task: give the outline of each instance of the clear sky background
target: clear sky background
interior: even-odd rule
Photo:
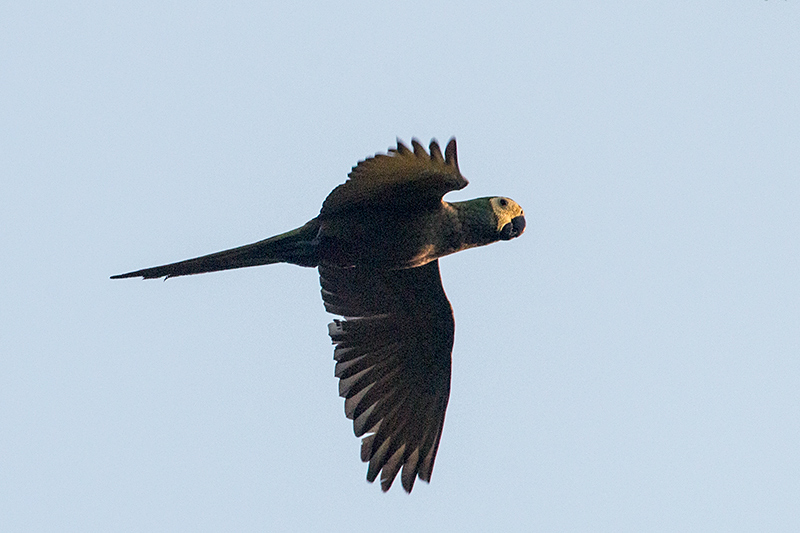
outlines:
[[[795,0],[578,2],[247,2],[227,7],[207,2],[10,2],[0,12],[0,531],[796,531],[800,526],[800,3]],[[458,138],[460,168],[472,184],[447,200],[506,194],[524,206],[529,228],[522,238],[444,258],[441,273],[456,316],[452,394],[431,485],[418,482],[409,497],[397,483],[387,495],[369,483],[337,386],[316,271],[277,265],[162,281],[108,280],[108,276],[250,243],[305,223],[357,161],[412,137]]]

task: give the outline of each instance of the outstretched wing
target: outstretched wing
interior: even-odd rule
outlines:
[[[452,351],[454,336],[454,321],[451,307],[443,290],[437,260],[412,269],[382,270],[355,268],[318,267],[326,311],[346,317],[330,324],[329,331],[334,344],[335,374],[339,379],[339,394],[345,398],[345,415],[353,421],[355,436],[367,435],[362,439],[361,460],[369,463],[367,478],[372,483],[381,470],[381,489],[387,492],[402,466],[401,483],[407,492],[411,492],[416,477],[429,482],[439,443],[449,396]]]
[[[435,139],[430,142],[430,155],[416,139],[411,140],[413,151],[398,140],[396,148],[390,149],[388,154],[378,154],[359,163],[350,172],[348,181],[334,189],[325,200],[319,216],[324,218],[345,210],[363,207],[412,207],[423,208],[429,205],[437,205],[445,193],[466,187],[468,181],[460,174],[457,161],[456,141],[453,137],[446,146],[444,157]]]

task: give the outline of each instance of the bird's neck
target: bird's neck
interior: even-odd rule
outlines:
[[[495,218],[488,199],[481,198],[462,202],[447,203],[451,216],[454,241],[458,242],[456,251],[489,244],[497,240],[497,222]]]

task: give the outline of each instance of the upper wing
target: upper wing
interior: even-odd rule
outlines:
[[[335,374],[339,379],[340,395],[345,398],[345,415],[354,421],[355,436],[368,435],[362,440],[361,459],[369,464],[367,478],[371,483],[382,469],[381,488],[387,492],[402,465],[402,485],[407,492],[411,492],[416,477],[429,482],[439,443],[449,396],[452,346],[454,338],[454,321],[451,307],[443,290],[437,260],[417,268],[380,271],[362,268],[319,267],[323,301],[328,312],[346,317],[330,324],[329,331],[334,344]]]
[[[334,189],[324,201],[320,214],[323,218],[344,210],[365,206],[389,207],[394,206],[422,206],[439,203],[443,195],[449,191],[463,189],[469,183],[460,173],[457,162],[456,142],[453,137],[449,142],[443,156],[437,142],[433,139],[430,144],[430,155],[416,139],[412,140],[413,152],[398,140],[397,148],[389,149],[389,154],[378,154],[359,163],[350,172],[348,181]]]

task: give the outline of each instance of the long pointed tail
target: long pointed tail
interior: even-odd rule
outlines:
[[[303,226],[294,230],[251,244],[179,262],[112,276],[111,279],[139,277],[146,279],[165,277],[165,278],[268,264],[283,262],[312,267],[318,264],[314,245],[310,242],[316,237],[320,223],[314,218]]]

